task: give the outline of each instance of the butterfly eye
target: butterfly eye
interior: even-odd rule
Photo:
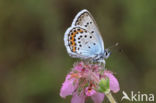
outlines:
[[[104,58],[106,59],[110,56],[111,52],[107,51],[109,50],[107,48],[104,53]]]
[[[105,52],[105,56],[109,55],[107,54],[109,53]]]

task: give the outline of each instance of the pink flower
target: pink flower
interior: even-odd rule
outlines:
[[[70,77],[72,76],[68,74],[66,78],[64,83],[63,84],[61,89],[60,96],[64,98],[69,95],[73,95],[72,94],[76,88],[77,87],[76,82],[77,84],[77,80],[73,78]],[[75,84],[74,85],[74,83],[75,83]]]
[[[94,102],[95,103],[102,103],[102,102],[104,99],[104,94],[102,93],[97,93],[95,94],[91,97]]]
[[[78,95],[79,94],[75,92],[74,94],[73,92],[73,96],[71,100],[71,103],[85,103],[85,100],[86,96],[82,93]]]
[[[97,93],[96,92],[94,89],[93,89],[89,87],[87,87],[86,86],[85,91],[86,96],[91,96]]]
[[[85,103],[85,99],[86,101],[87,97],[91,97],[91,98],[94,102],[95,103],[102,103],[102,102],[104,98],[104,93],[101,93],[97,91],[97,90],[99,86],[99,81],[103,78],[109,78],[110,88],[110,90],[114,92],[115,93],[117,93],[120,89],[118,81],[113,74],[113,73],[107,70],[105,70],[102,74],[101,66],[100,66],[96,64],[92,64],[81,62],[75,64],[73,69],[72,70],[67,76],[64,83],[63,84],[61,88],[60,95],[63,99],[64,98],[69,95],[73,95],[71,102],[72,103]]]
[[[82,62],[81,62],[77,64],[76,63],[74,69],[78,71],[81,71],[83,68],[84,63]]]
[[[105,70],[104,75],[105,76],[109,78],[110,86],[110,90],[111,90],[115,93],[116,93],[120,90],[119,83],[115,76],[114,76],[112,72],[108,71]]]

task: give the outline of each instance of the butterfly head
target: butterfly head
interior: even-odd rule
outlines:
[[[93,62],[96,62],[105,64],[105,59],[107,59],[110,55],[111,53],[109,49],[105,49],[104,52],[105,53],[102,53],[93,58]]]
[[[104,58],[107,59],[110,55],[111,53],[109,49],[105,49],[104,54]]]

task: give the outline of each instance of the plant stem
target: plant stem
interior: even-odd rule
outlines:
[[[117,103],[111,93],[111,92],[104,94],[106,95],[110,102],[111,103]]]

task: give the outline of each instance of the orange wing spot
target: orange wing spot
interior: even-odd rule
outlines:
[[[76,46],[75,48],[76,45],[75,40],[75,36],[79,31],[81,33],[85,30],[81,29],[79,29],[76,31],[71,33],[70,37],[71,47],[72,47],[71,51],[76,52]]]
[[[75,46],[75,42],[73,40],[72,44],[73,48]]]
[[[73,48],[73,52],[77,51],[76,50],[75,45]]]
[[[72,43],[72,46],[75,46],[75,42],[74,39],[76,38],[74,38],[77,33],[77,31],[73,33],[74,34],[70,36],[72,36],[72,41],[71,39]]]
[[[72,51],[75,52],[76,51],[76,47],[74,46],[76,45],[75,40],[75,35],[79,32],[77,31],[72,33],[71,32],[70,39],[71,44],[72,48]]]
[[[79,32],[82,33],[83,31],[81,28]]]

